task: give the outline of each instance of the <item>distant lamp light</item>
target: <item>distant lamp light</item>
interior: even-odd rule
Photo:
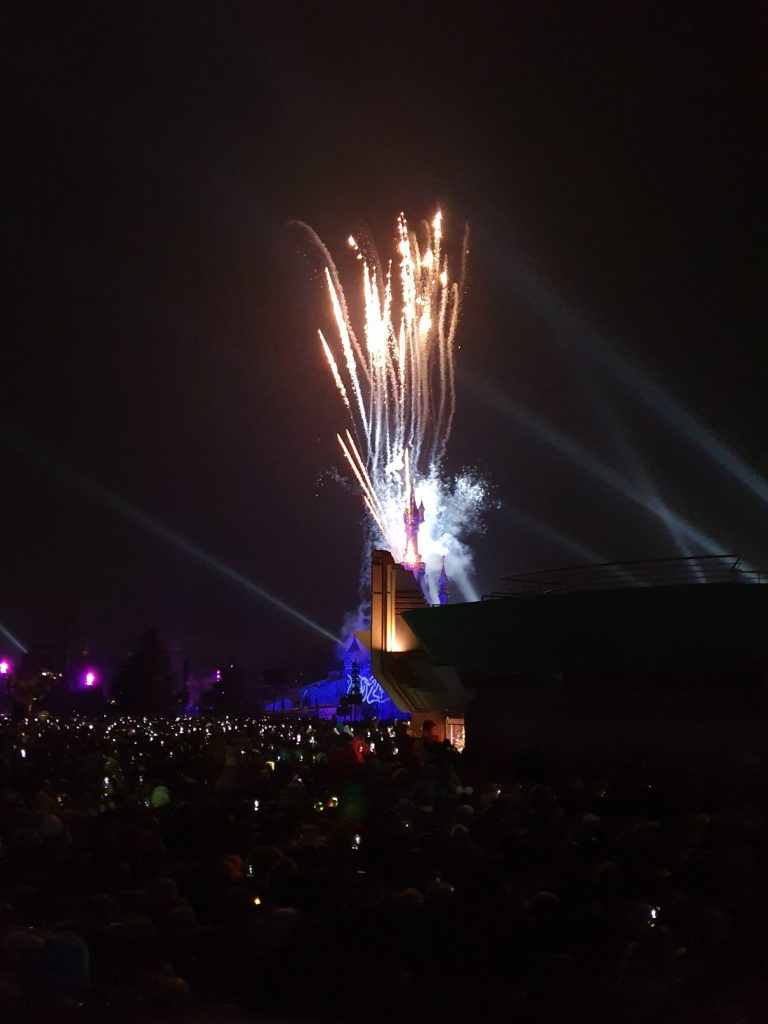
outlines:
[[[84,682],[86,687],[93,687],[97,681],[97,677],[94,671],[88,669],[84,676]]]
[[[0,663],[0,675],[6,676],[10,673],[10,663],[6,660],[2,660]]]

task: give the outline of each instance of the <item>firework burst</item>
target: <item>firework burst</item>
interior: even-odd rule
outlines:
[[[469,472],[449,480],[442,467],[455,413],[455,340],[460,311],[467,249],[466,231],[456,276],[443,246],[443,218],[439,211],[419,234],[410,231],[403,213],[397,220],[396,257],[383,269],[375,249],[350,235],[349,247],[362,265],[363,330],[356,333],[338,272],[330,253],[313,231],[307,228],[325,259],[324,276],[333,315],[336,336],[330,344],[321,330],[318,334],[333,381],[350,418],[349,426],[337,436],[341,451],[356,480],[379,543],[385,544],[397,560],[407,559],[402,514],[413,488],[417,502],[424,504],[424,528],[419,537],[420,554],[426,563],[428,585],[433,588],[443,555],[451,559],[451,574],[466,598],[477,598],[469,578],[472,557],[462,537],[478,527],[485,496],[483,480]]]

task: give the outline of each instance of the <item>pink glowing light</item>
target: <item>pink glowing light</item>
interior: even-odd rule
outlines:
[[[90,670],[85,673],[84,680],[86,687],[90,687],[94,686],[97,680],[96,674]]]
[[[0,663],[0,675],[8,675],[10,671],[10,663],[6,660],[2,660]]]

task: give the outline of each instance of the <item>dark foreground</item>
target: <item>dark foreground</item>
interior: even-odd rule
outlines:
[[[5,727],[0,750],[0,1020],[270,1020],[604,1022],[674,1021],[683,1024],[757,1024],[768,1019],[768,808],[761,780],[707,795],[639,769],[560,775],[556,766],[527,767],[494,779],[444,745],[411,739],[401,729],[364,725],[356,742],[324,723],[290,720],[156,721],[123,718],[115,722],[30,722]]]

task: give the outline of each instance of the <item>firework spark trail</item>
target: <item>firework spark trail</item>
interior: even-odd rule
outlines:
[[[345,306],[340,299],[337,291],[334,287],[332,278],[328,269],[326,267],[326,275],[334,313],[340,337],[347,368],[360,413],[360,420],[366,430],[366,437],[370,436],[370,427],[366,415],[358,376],[356,359],[352,341],[354,335],[348,324],[348,316],[345,312]]]
[[[417,500],[425,503],[425,522],[418,540],[429,578],[438,576],[442,556],[448,556],[465,597],[477,597],[469,581],[472,557],[461,535],[479,527],[485,495],[484,483],[470,473],[449,481],[441,468],[456,409],[454,353],[465,267],[467,238],[465,234],[459,274],[454,279],[443,244],[443,219],[440,212],[416,234],[410,231],[403,213],[397,219],[395,257],[384,268],[374,248],[350,235],[348,246],[362,264],[362,334],[356,335],[339,274],[328,249],[310,227],[302,225],[322,254],[327,288],[337,336],[335,345],[319,332],[329,370],[351,420],[351,429],[336,438],[360,488],[366,508],[382,541],[398,560],[404,555],[403,513],[412,482]]]
[[[318,334],[320,338],[326,358],[329,364],[333,378],[339,391],[344,403],[348,410],[351,410],[348,396],[335,359],[323,335],[322,331],[318,330]]]
[[[383,523],[384,513],[365,465],[348,429],[346,432],[347,442],[337,433],[337,440],[361,487],[364,499],[373,517],[380,529],[384,531]]]

